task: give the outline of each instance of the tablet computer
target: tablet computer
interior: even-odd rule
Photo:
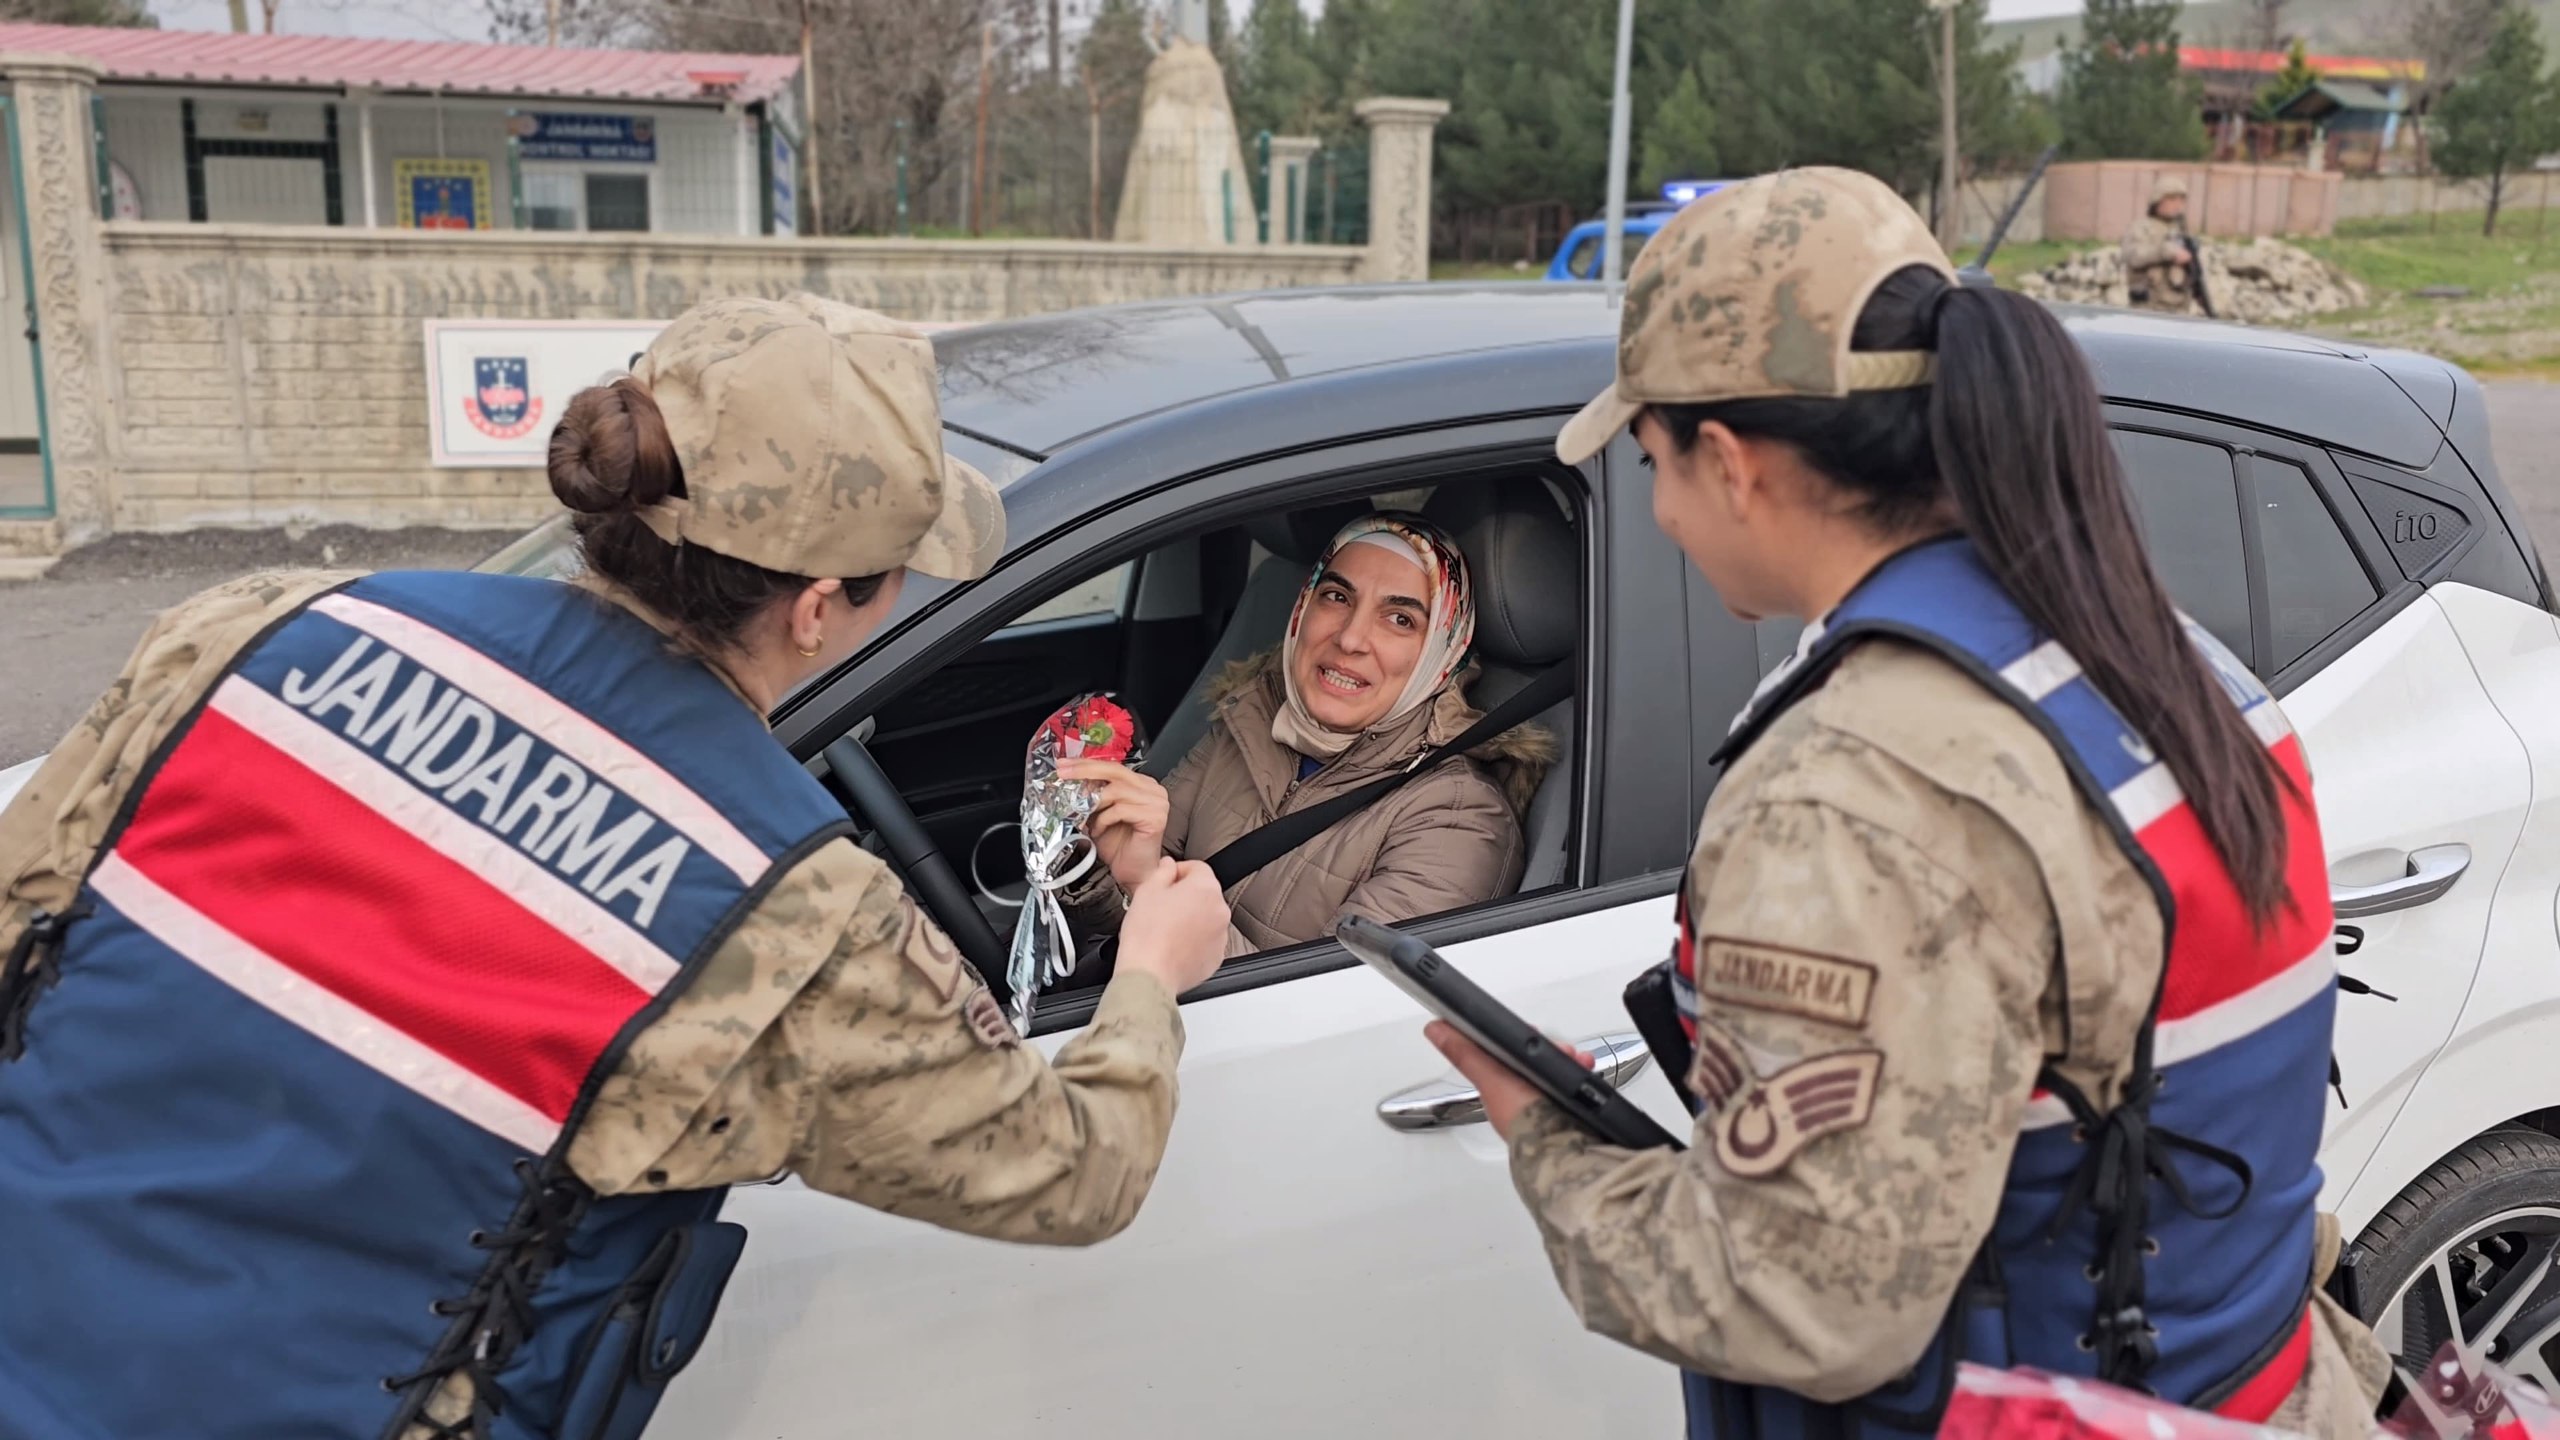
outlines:
[[[1444,1020],[1532,1086],[1597,1138],[1625,1148],[1681,1147],[1679,1140],[1577,1059],[1473,983],[1423,941],[1364,918],[1347,916],[1336,925],[1335,936],[1351,953],[1387,977],[1431,1013]]]

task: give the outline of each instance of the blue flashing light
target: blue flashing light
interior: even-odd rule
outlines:
[[[1660,190],[1664,199],[1676,205],[1686,205],[1724,187],[1727,182],[1719,180],[1679,180],[1665,183]]]

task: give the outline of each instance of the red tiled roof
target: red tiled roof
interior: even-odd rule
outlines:
[[[96,62],[109,81],[331,89],[358,87],[389,91],[662,102],[699,102],[727,98],[750,102],[771,98],[796,80],[797,56],[632,51],[403,40],[0,23],[0,52],[68,53]]]
[[[2426,69],[2423,60],[2323,55],[2307,55],[2308,66],[2325,78],[2385,81],[2400,79],[2423,80]],[[2254,73],[2272,75],[2282,72],[2288,63],[2287,53],[2189,46],[2179,49],[2181,68],[2194,71]]]

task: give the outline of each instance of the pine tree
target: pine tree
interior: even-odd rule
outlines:
[[[2529,8],[2519,7],[2507,13],[2484,59],[2439,101],[2432,120],[2434,164],[2448,176],[2487,181],[2488,199],[2485,234],[2494,237],[2509,173],[2532,165],[2540,156],[2560,149],[2560,81],[2546,73],[2546,55],[2537,18]]]
[[[2259,119],[2272,119],[2284,105],[2313,88],[2321,79],[2320,73],[2310,65],[2306,41],[2298,38],[2290,46],[2285,67],[2258,92],[2254,107]]]
[[[1299,0],[1254,0],[1237,41],[1235,62],[1229,72],[1229,88],[1240,133],[1249,139],[1264,130],[1276,134],[1306,134],[1315,132],[1331,97],[1313,50],[1313,29]]]
[[[2209,140],[2202,119],[2200,85],[2179,70],[2178,0],[2084,0],[2081,44],[2066,53],[2057,113],[2066,150],[2075,158],[2196,159],[2208,154]]]

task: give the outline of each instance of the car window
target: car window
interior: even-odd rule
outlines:
[[[2115,435],[2151,558],[2176,603],[2244,660],[2254,662],[2242,520],[2232,454],[2219,446],[2142,431],[2118,430]]]
[[[1008,631],[1045,622],[1120,614],[1135,562],[1125,562],[1036,606],[1004,628]]]
[[[1600,278],[1604,259],[1605,232],[1587,237],[1575,246],[1569,255],[1567,267],[1569,273],[1576,278],[1590,280]],[[1651,233],[1629,230],[1623,235],[1624,253],[1621,265],[1622,274],[1632,267],[1634,260],[1651,237]]]
[[[2288,462],[2259,454],[2251,459],[2260,550],[2265,571],[2271,653],[2263,669],[2269,673],[2285,668],[2356,617],[2379,597],[2379,590],[2304,469]]]

